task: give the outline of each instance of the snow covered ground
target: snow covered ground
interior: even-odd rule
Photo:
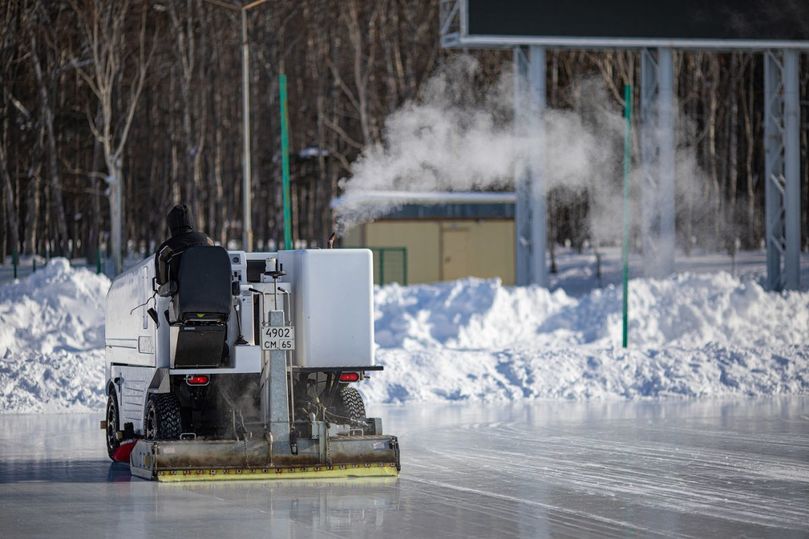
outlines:
[[[103,329],[104,321],[104,301],[110,282],[105,276],[96,274],[86,269],[73,269],[65,259],[53,259],[46,267],[23,279],[0,287],[0,412],[81,411],[103,407],[104,347]]]
[[[630,286],[630,349],[621,349],[621,290],[613,285],[618,274],[616,253],[607,250],[602,261],[602,289],[597,286],[593,256],[563,251],[559,256],[560,271],[549,290],[537,287],[504,287],[496,280],[469,279],[432,285],[386,286],[375,290],[377,359],[386,368],[359,387],[370,402],[473,400],[639,398],[669,396],[744,396],[809,393],[809,292],[768,293],[760,286],[764,253],[745,253],[738,257],[734,276],[720,269],[730,269],[730,259],[712,254],[680,260],[678,269],[697,269],[661,280],[633,279]],[[36,274],[0,288],[0,412],[51,412],[96,410],[103,407],[103,304],[109,280],[84,269],[73,269],[65,260],[57,259]]]

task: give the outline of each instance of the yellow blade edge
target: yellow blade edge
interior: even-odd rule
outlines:
[[[161,482],[219,481],[252,480],[345,478],[360,477],[398,477],[399,473],[395,464],[384,464],[380,465],[345,465],[330,467],[266,468],[221,469],[166,470],[157,472],[157,479]]]

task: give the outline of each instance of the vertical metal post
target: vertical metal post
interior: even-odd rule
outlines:
[[[653,49],[642,49],[640,68],[640,105],[639,109],[640,125],[641,218],[641,228],[644,275],[651,276],[656,273],[659,246],[657,240],[659,225],[658,154],[657,119],[658,109],[657,105],[658,85],[657,52]]]
[[[242,41],[242,83],[243,105],[243,182],[242,186],[243,208],[243,225],[242,246],[245,251],[251,251],[253,235],[252,231],[251,198],[251,155],[250,132],[250,95],[249,72],[249,50],[247,24],[247,13],[246,9],[241,9]]]
[[[532,153],[528,177],[530,182],[530,230],[531,234],[530,247],[530,273],[531,283],[546,287],[548,275],[546,257],[547,227],[544,155],[545,151],[544,124],[544,113],[546,105],[546,58],[544,46],[530,46],[528,78],[530,87],[528,92],[531,127],[531,132],[537,143],[531,149]]]
[[[785,234],[784,287],[788,290],[798,290],[800,286],[800,248],[801,244],[800,231],[800,117],[799,54],[797,50],[784,49],[783,55],[784,109],[784,178],[785,182],[783,199]]]
[[[625,85],[624,91],[625,109],[625,127],[623,173],[623,229],[622,262],[623,267],[622,280],[623,291],[622,296],[622,348],[628,348],[628,304],[629,282],[629,243],[630,221],[630,182],[632,135],[631,131],[632,125],[632,104],[633,94],[631,85]]]
[[[767,251],[767,285],[770,290],[799,289],[800,223],[800,196],[799,175],[800,159],[799,136],[800,123],[799,98],[799,59],[797,51],[785,50],[780,52],[767,50],[764,55],[765,97],[765,228]]]
[[[526,163],[519,160],[515,165],[515,190],[516,194],[515,213],[515,273],[517,285],[527,285],[530,281],[530,249],[531,231],[530,227],[529,180]],[[525,47],[515,47],[513,51],[514,103],[514,129],[519,139],[526,136],[525,122],[526,112],[526,89],[528,65]]]
[[[282,189],[284,232],[284,249],[288,250],[293,249],[290,199],[290,182],[288,130],[287,87],[286,75],[282,73],[279,76],[279,83],[281,126]]]
[[[659,156],[659,200],[660,222],[660,255],[658,271],[662,277],[674,273],[675,245],[675,147],[674,124],[675,119],[674,100],[673,63],[672,52],[671,48],[658,48],[658,105],[657,109]]]
[[[641,225],[644,265],[644,273],[648,276],[664,276],[674,272],[675,238],[675,144],[674,127],[675,121],[673,65],[672,50],[668,48],[644,49],[641,54],[640,118],[641,122],[641,159],[642,183]]]
[[[781,210],[782,203],[783,149],[781,118],[783,111],[783,101],[781,93],[781,64],[773,51],[766,51],[764,55],[764,134],[765,156],[765,235],[767,251],[767,287],[771,290],[778,290],[782,289],[781,262],[783,220]]]

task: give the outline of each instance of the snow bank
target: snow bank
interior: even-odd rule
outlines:
[[[41,270],[22,280],[0,287],[0,412],[60,411],[98,409],[104,402],[103,391],[104,301],[110,282],[105,276],[97,275],[85,269],[73,269],[66,259],[54,259]]]
[[[503,287],[498,280],[467,279],[453,282],[405,287],[390,285],[376,289],[376,340],[379,347],[411,349],[433,347],[501,349],[511,347],[553,348],[575,345],[618,346],[621,338],[621,289],[612,286],[594,290],[580,298],[571,298],[561,289],[551,292],[541,287]],[[773,294],[766,292],[755,282],[742,282],[723,272],[715,274],[682,274],[663,280],[639,279],[631,280],[629,302],[631,344],[641,348],[671,346],[695,347],[713,342],[725,345],[775,346],[785,344],[809,344],[809,293]]]
[[[519,398],[631,398],[675,395],[686,396],[761,395],[809,392],[809,293],[769,294],[754,281],[742,282],[722,272],[714,274],[683,274],[662,280],[636,279],[630,283],[630,350],[621,349],[621,290],[612,286],[594,290],[580,298],[572,298],[562,290],[551,291],[537,287],[503,287],[498,280],[468,279],[455,282],[405,287],[392,285],[376,289],[376,322],[377,358],[386,368],[362,388],[371,401],[396,402],[411,400],[505,400]]]
[[[537,287],[503,287],[498,280],[467,279],[455,282],[404,287],[395,284],[375,289],[377,358],[386,368],[359,387],[370,402],[401,402],[413,400],[506,400],[528,398],[580,399],[691,396],[763,395],[809,393],[809,293],[768,294],[755,281],[743,282],[725,273],[685,274],[661,280],[635,279],[630,284],[630,350],[620,349],[621,291],[613,287],[595,289],[578,297]],[[109,280],[56,259],[41,271],[19,282],[0,287],[0,412],[79,411],[103,408],[103,310]]]

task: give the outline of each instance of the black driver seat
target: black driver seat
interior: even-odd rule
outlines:
[[[179,327],[179,331],[173,366],[177,368],[208,367],[219,367],[226,355],[227,324],[232,305],[231,286],[231,267],[229,255],[225,249],[219,246],[194,246],[171,255],[167,263],[171,301],[168,316],[170,325]]]

